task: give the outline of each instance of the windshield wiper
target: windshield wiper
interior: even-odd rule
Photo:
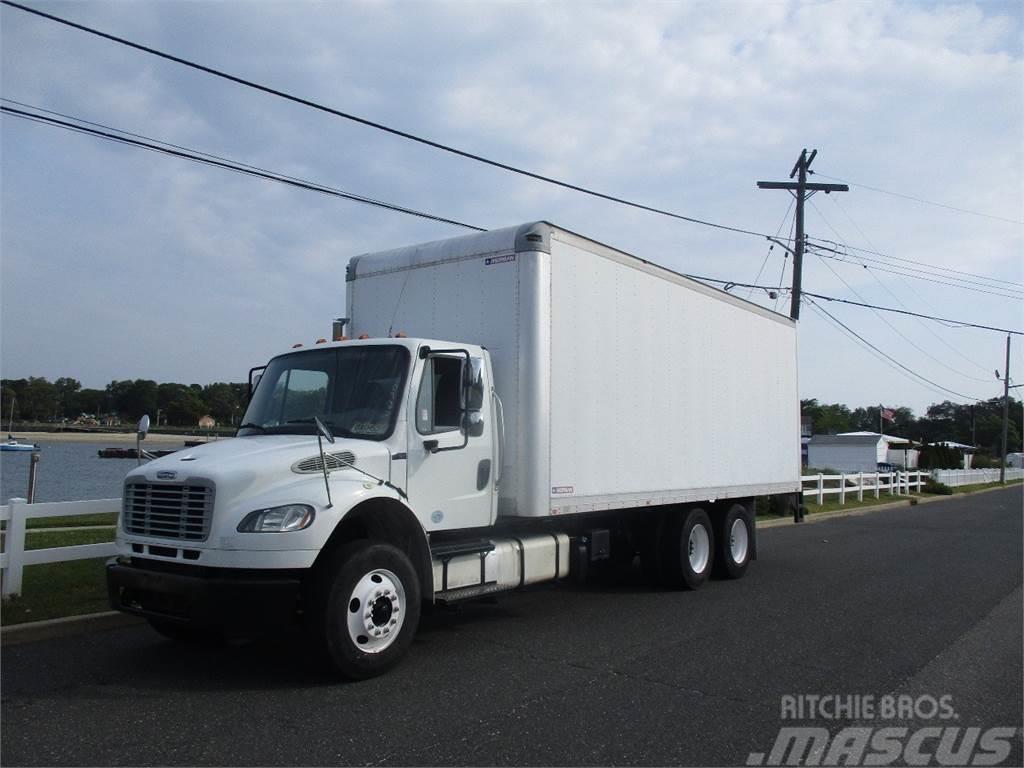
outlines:
[[[240,425],[237,429],[257,429],[263,432],[267,432],[267,429],[263,426],[259,424],[249,422]]]

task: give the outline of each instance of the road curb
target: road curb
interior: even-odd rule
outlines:
[[[9,646],[81,634],[86,632],[118,628],[142,623],[143,619],[116,611],[103,612],[18,624],[0,628],[0,645]]]
[[[857,507],[846,510],[841,509],[821,513],[809,514],[804,518],[804,523],[812,523],[842,517],[857,516],[887,509],[902,508],[910,508],[917,505],[939,502],[1002,490],[1021,485],[1019,482],[1010,485],[981,489],[959,494],[924,497],[903,497],[895,501],[864,507]],[[775,518],[767,520],[758,520],[756,525],[757,529],[797,525],[792,518]],[[916,499],[916,504],[911,503],[910,498]]]

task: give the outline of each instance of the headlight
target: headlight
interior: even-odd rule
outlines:
[[[257,510],[247,515],[237,527],[237,532],[284,532],[301,530],[306,528],[313,522],[315,515],[313,507],[303,504],[293,504]]]

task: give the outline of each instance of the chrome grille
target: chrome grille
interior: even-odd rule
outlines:
[[[328,471],[343,469],[347,469],[349,464],[354,465],[356,460],[355,455],[349,451],[343,451],[334,453],[325,453],[324,456]],[[295,463],[292,468],[295,473],[314,473],[323,471],[323,463],[320,456],[317,455]]]
[[[162,538],[193,541],[202,541],[208,538],[214,502],[214,488],[212,484],[185,484],[130,482],[125,485],[123,512],[124,528],[127,533]]]

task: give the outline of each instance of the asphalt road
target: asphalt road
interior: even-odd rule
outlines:
[[[1022,492],[1020,488],[796,526],[761,530],[758,559],[741,582],[711,582],[695,594],[654,591],[638,584],[605,589],[552,585],[427,618],[406,663],[383,678],[356,684],[332,682],[313,665],[299,633],[239,648],[201,649],[177,646],[138,626],[3,648],[1,761],[5,765],[233,765],[746,764],[749,753],[769,753],[782,725],[825,725],[833,734],[850,721],[780,721],[780,697],[789,693],[950,698],[956,721],[919,720],[911,725],[1016,727],[1004,765],[1022,764]],[[874,721],[868,726],[908,725]]]

